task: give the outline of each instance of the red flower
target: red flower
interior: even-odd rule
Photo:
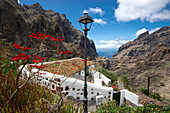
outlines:
[[[43,68],[43,70],[45,66],[46,68],[46,65],[43,65],[39,66],[39,68]]]
[[[56,74],[60,74],[60,72],[56,72]]]
[[[41,74],[45,74],[47,73],[38,72],[41,76]]]
[[[14,47],[18,49],[22,49],[21,48],[18,44],[14,43],[13,42]]]
[[[73,52],[70,52],[70,54],[73,54]]]
[[[29,59],[31,55],[29,55],[23,58],[24,60],[28,60]]]
[[[13,43],[14,47],[14,48],[21,49],[24,51],[32,49],[33,48],[28,48],[27,45],[24,47],[22,47],[15,43]]]
[[[68,53],[73,54],[73,52],[68,51],[63,51],[65,52],[61,51],[60,50],[59,54],[63,53],[66,54],[70,54]]]
[[[60,51],[59,54],[63,53],[63,51]]]
[[[119,88],[116,86],[112,86],[113,90],[115,91],[119,91]]]
[[[87,62],[89,60],[86,59],[81,60],[84,62],[85,60]]]
[[[11,58],[15,61],[22,59],[22,57],[18,55],[19,56],[15,56],[14,58]]]
[[[72,65],[76,66],[76,64],[72,63]]]
[[[42,65],[38,66],[39,65],[30,65],[30,67],[41,68],[45,69],[43,68],[47,66],[46,65]]]
[[[60,64],[62,62],[54,62]]]
[[[69,52],[69,51],[65,51],[64,54],[70,53]]]
[[[64,54],[73,54],[73,52],[67,51],[65,51]]]
[[[29,59],[31,55],[28,55],[28,56],[24,53],[20,54],[16,55],[18,56],[14,56],[13,60],[16,61],[21,59],[28,60]]]
[[[70,68],[72,70],[76,70],[74,68]]]
[[[112,88],[119,88],[116,86],[112,86]]]
[[[39,56],[37,55],[32,55],[34,56],[32,57],[39,58]]]
[[[47,58],[42,58],[36,55],[32,56],[36,58],[32,61],[36,63],[37,63],[42,61],[46,59]]]
[[[58,40],[59,41],[63,41],[64,39],[63,38],[65,37],[61,37],[59,40],[57,37],[55,38],[51,36],[50,38],[53,38],[50,40],[54,41]]]
[[[29,35],[28,37],[32,37],[37,39],[41,39],[42,40],[45,39],[46,37],[50,37],[51,38],[51,36],[50,35],[43,34],[41,33],[41,34],[38,31],[37,34],[32,33],[32,35]],[[37,35],[38,34],[38,35]]]
[[[29,50],[33,48],[28,48],[27,45],[23,48],[23,51]]]

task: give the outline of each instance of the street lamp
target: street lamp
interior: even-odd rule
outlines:
[[[84,103],[84,113],[87,113],[88,111],[88,106],[87,102],[88,104],[87,93],[87,53],[86,55],[87,51],[87,31],[89,31],[91,27],[93,22],[94,22],[92,18],[92,17],[89,16],[88,13],[84,13],[84,15],[80,17],[78,21],[82,30],[84,31],[85,38],[84,45],[84,58],[85,62],[84,60],[85,64],[85,67],[84,72],[85,70],[85,75],[84,82],[85,80],[84,85],[84,101],[83,99]],[[83,29],[81,24],[84,24],[84,29]],[[90,26],[88,29],[87,26],[89,23],[90,25]]]

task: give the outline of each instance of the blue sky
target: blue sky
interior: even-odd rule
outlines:
[[[66,14],[67,19],[68,18],[75,28],[81,30],[81,29],[78,22],[76,21],[80,18],[79,17],[83,15],[83,12],[88,12],[89,14],[95,21],[93,24],[91,29],[88,33],[88,37],[94,41],[97,49],[97,51],[114,50],[118,49],[121,45],[129,41],[131,41],[135,39],[138,35],[147,30],[151,33],[156,30],[164,26],[169,26],[170,24],[170,0],[20,0],[21,5],[25,4],[27,5],[31,5],[37,2],[45,9],[51,9],[61,14]]]

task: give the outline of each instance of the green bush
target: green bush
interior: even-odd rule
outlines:
[[[165,83],[164,82],[160,82],[160,85],[164,87],[165,85]]]
[[[151,92],[149,96],[160,101],[162,101],[166,98],[162,98],[159,93],[155,92]]]
[[[147,95],[147,88],[143,87],[139,89],[139,91],[146,95]]]
[[[51,58],[47,61],[51,62],[52,61],[56,61],[60,59],[57,58]]]
[[[166,98],[162,98],[159,93],[150,91],[149,94],[150,97],[154,99],[156,99],[160,101],[162,101]],[[146,95],[147,95],[147,88],[143,88],[145,87],[141,88],[140,87],[139,91]]]
[[[116,85],[117,83],[118,78],[117,74],[113,73],[114,72],[109,71],[106,69],[102,69],[98,71],[100,72],[110,79],[111,79],[111,83],[112,85]]]
[[[123,106],[116,106],[116,102],[114,101],[109,101],[106,103],[102,104],[98,110],[97,109],[96,113],[157,113],[162,112],[160,113],[164,112],[162,113],[168,113],[170,110],[170,108],[168,107],[161,106],[153,104],[149,104],[143,107],[129,107],[124,104]]]
[[[129,78],[124,74],[120,76],[120,80],[124,83],[125,88],[130,90],[131,87]]]

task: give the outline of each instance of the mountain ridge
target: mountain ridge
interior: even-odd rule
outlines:
[[[134,87],[134,90],[137,90],[141,87],[147,87],[147,80],[150,75],[151,79],[150,84],[150,89],[153,91],[160,93],[162,97],[166,98],[166,102],[170,102],[170,91],[168,91],[170,88],[170,59],[170,26],[166,26],[161,28],[153,33],[152,32],[150,35],[148,31],[138,36],[138,38],[133,41],[131,41],[121,46],[118,51],[110,60],[111,64],[110,69],[111,70],[119,75],[124,74],[126,74],[131,81],[132,87]],[[165,86],[161,86],[161,82],[165,84]]]
[[[32,33],[42,32],[53,36],[56,37],[56,36],[60,38],[60,37],[64,36],[64,41],[60,43],[60,50],[69,50],[75,52],[74,56],[81,57],[83,57],[84,49],[84,37],[83,33],[72,26],[71,22],[67,19],[65,14],[60,14],[51,10],[44,10],[40,4],[36,3],[32,5],[26,5],[20,6],[22,5],[18,4],[16,0],[1,0],[0,9],[0,38],[3,39],[8,39],[9,44],[11,45],[15,42],[21,45],[27,45],[33,47],[33,48],[30,52],[30,53],[34,53],[37,49],[36,48],[38,47],[37,43],[38,43],[35,39],[26,37]],[[96,50],[94,43],[91,39],[87,39],[87,47],[88,57],[93,57],[98,56]],[[56,49],[56,44],[48,39],[45,39],[42,45],[43,49]],[[43,56],[54,57],[57,55],[54,53],[43,53]],[[14,49],[13,53],[18,53]]]

